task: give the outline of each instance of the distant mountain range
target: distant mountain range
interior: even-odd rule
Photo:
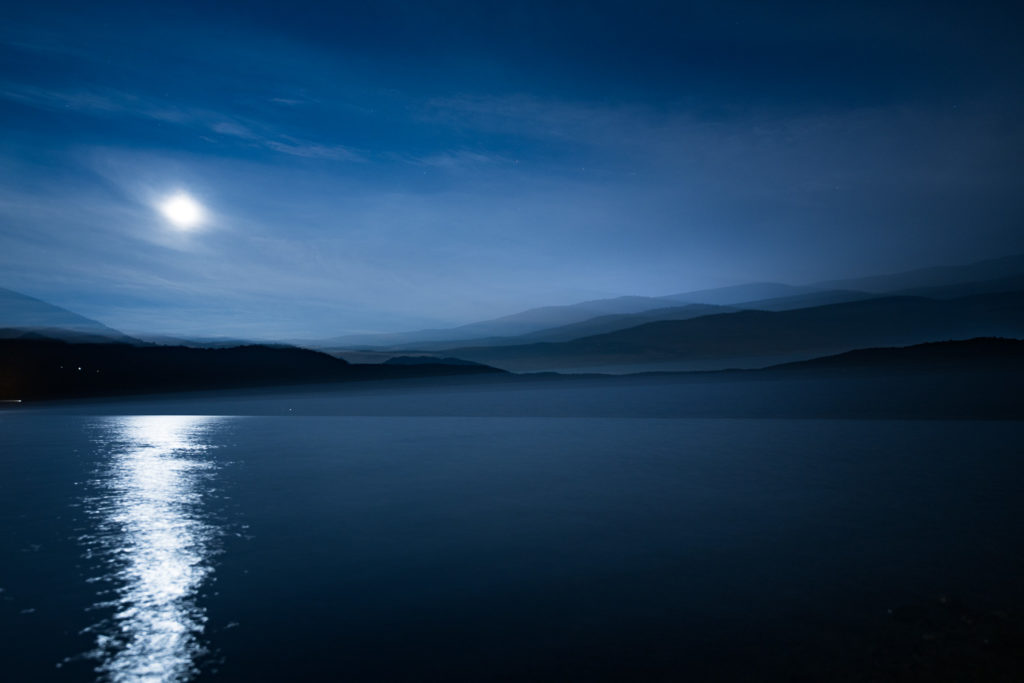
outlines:
[[[1024,337],[1024,293],[981,295],[951,300],[936,300],[917,297],[888,297],[784,311],[743,310],[688,319],[651,322],[619,331],[557,343],[538,343],[492,347],[460,347],[443,350],[442,354],[480,362],[516,372],[547,371],[599,371],[623,367],[632,372],[646,368],[689,370],[763,366],[871,346],[900,346],[931,341],[988,336]]]
[[[696,304],[725,306],[751,300],[810,293],[814,288],[793,286],[776,283],[755,283],[658,297],[626,296],[588,301],[569,305],[541,307],[498,318],[445,329],[430,329],[399,333],[347,335],[315,342],[312,346],[325,349],[342,347],[355,349],[423,347],[427,343],[439,347],[458,341],[488,339],[492,341],[548,331],[591,320],[601,316],[642,313],[656,309],[676,308]]]
[[[471,339],[472,345],[487,346],[501,346],[543,341],[566,341],[589,335],[623,329],[652,321],[688,319],[705,315],[736,310],[730,307],[693,304],[692,305],[668,307],[644,311],[640,313],[604,315],[591,318],[578,322],[514,336],[497,336]],[[415,350],[422,352],[427,352],[445,349],[466,340],[446,339],[442,341],[429,341],[415,343]],[[323,348],[327,352],[337,351],[343,355],[344,349]],[[378,351],[386,351],[388,347],[381,347]]]
[[[872,277],[830,281],[803,286],[774,283],[756,283],[687,292],[658,297],[628,296],[588,301],[570,305],[542,307],[503,317],[452,328],[423,330],[398,333],[348,335],[305,344],[339,354],[346,350],[438,351],[469,346],[502,346],[547,341],[569,341],[572,334],[580,336],[614,331],[653,321],[659,309],[664,320],[693,317],[684,308],[692,305],[715,306],[737,309],[778,311],[877,298],[881,294],[951,298],[980,294],[1024,290],[1024,254],[959,266],[929,268]]]
[[[396,366],[480,363],[513,371],[628,372],[759,367],[871,346],[908,344],[991,335],[1024,336],[1021,308],[1024,297],[1024,254],[962,266],[933,268],[802,286],[762,282],[655,297],[627,296],[532,309],[504,317],[448,328],[379,335],[349,335],[306,345],[352,362],[385,363]],[[156,336],[130,337],[97,321],[11,290],[0,289],[0,339],[56,339],[74,342],[115,342],[146,346],[177,346],[206,349],[234,348],[249,342],[226,338],[186,339]]]
[[[445,329],[429,329],[396,333],[346,335],[318,341],[314,344],[317,348],[344,347],[349,348],[400,348],[427,342],[444,342],[495,337],[512,337],[540,330],[587,320],[596,316],[639,312],[669,305],[665,299],[650,297],[625,296],[616,298],[588,301],[570,305],[541,307],[495,319]]]

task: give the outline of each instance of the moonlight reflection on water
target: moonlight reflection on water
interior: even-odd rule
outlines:
[[[113,613],[88,629],[96,635],[96,649],[89,654],[100,661],[97,670],[104,679],[117,682],[184,681],[196,673],[196,658],[205,651],[202,636],[206,619],[204,608],[197,602],[197,592],[213,571],[211,559],[219,529],[204,518],[203,506],[215,465],[204,453],[211,447],[204,441],[207,430],[218,418],[201,416],[137,416],[112,418],[101,422],[101,440],[110,451],[93,483],[94,496],[87,500],[87,509],[98,530],[84,539],[100,573],[92,579],[105,587],[95,608]]]

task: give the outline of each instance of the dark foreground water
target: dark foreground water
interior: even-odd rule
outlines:
[[[887,680],[941,666],[989,672],[987,680],[1013,680],[1016,636],[1024,595],[1023,423],[989,422],[507,417],[86,415],[10,412],[0,416],[0,632],[3,681],[351,680],[356,681],[615,680]]]

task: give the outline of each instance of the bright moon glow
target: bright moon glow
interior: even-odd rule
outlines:
[[[177,227],[183,229],[188,229],[198,226],[203,218],[203,207],[186,194],[180,193],[166,200],[159,205],[159,209],[168,220]]]

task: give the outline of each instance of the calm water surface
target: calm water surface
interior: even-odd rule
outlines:
[[[5,680],[108,681],[263,680],[789,680],[795,672],[826,680],[847,656],[871,649],[890,609],[951,595],[978,610],[1020,611],[1022,600],[1024,517],[1020,461],[1024,424],[1009,422],[730,420],[609,418],[103,416],[8,413],[0,416],[0,550],[0,626]]]

